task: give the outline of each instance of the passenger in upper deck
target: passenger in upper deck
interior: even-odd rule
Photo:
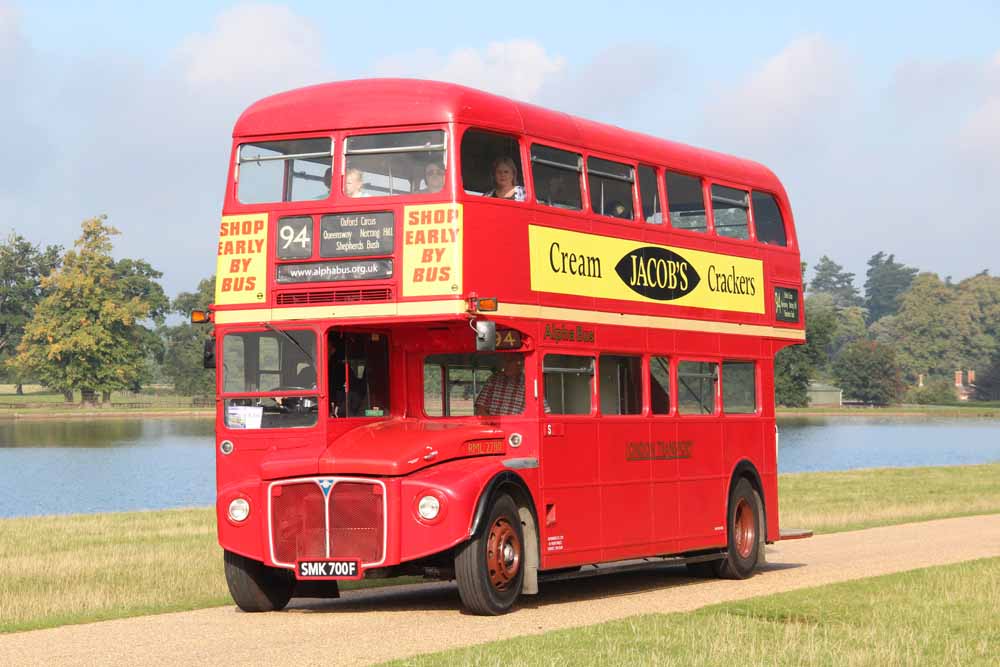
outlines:
[[[348,168],[345,174],[344,188],[344,192],[348,197],[357,198],[371,196],[364,188],[364,183],[362,173],[358,168]]]
[[[522,185],[517,185],[517,168],[512,158],[505,156],[501,156],[494,161],[492,166],[494,189],[486,192],[484,196],[519,201],[525,201],[525,191]]]
[[[417,192],[420,193],[430,193],[439,192],[444,186],[444,182],[445,168],[438,162],[430,162],[426,164],[424,171],[424,187]]]

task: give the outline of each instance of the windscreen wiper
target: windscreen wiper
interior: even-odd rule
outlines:
[[[316,367],[316,363],[313,357],[301,344],[285,331],[275,327],[271,324],[266,322],[262,325],[268,329],[283,336],[304,354],[315,370]]]

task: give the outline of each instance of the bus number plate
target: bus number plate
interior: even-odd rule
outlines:
[[[296,562],[296,577],[300,580],[317,580],[360,579],[362,575],[359,561],[355,560],[308,560]]]

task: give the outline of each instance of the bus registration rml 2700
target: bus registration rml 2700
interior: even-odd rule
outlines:
[[[358,560],[332,560],[330,561],[298,561],[296,568],[297,579],[361,579],[361,574]]]

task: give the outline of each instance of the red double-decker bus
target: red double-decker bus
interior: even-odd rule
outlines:
[[[456,85],[412,80],[360,80],[313,86],[269,97],[248,108],[236,123],[219,238],[213,349],[218,371],[217,460],[218,533],[233,599],[244,611],[280,610],[293,595],[337,595],[337,580],[414,574],[456,580],[463,604],[477,614],[501,614],[545,580],[614,569],[629,559],[663,557],[686,563],[695,574],[742,578],[752,575],[766,543],[779,539],[772,359],[780,348],[804,340],[799,255],[788,199],[776,176],[760,164],[607,126]]]

